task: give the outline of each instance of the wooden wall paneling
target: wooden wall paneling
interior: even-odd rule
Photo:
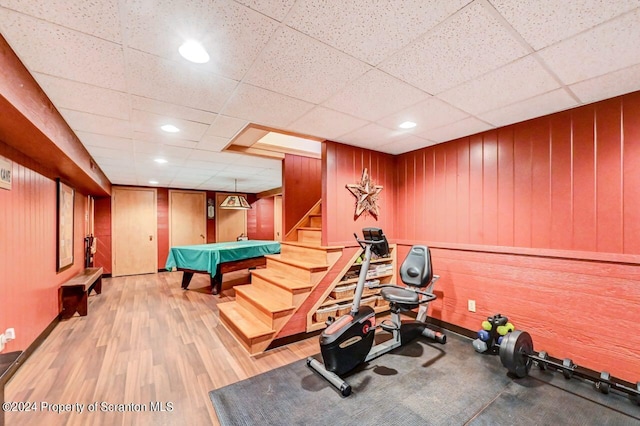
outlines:
[[[446,151],[442,145],[435,145],[431,151],[433,160],[433,187],[432,192],[434,200],[438,200],[440,203],[444,203],[446,199],[446,177],[447,173],[446,162]],[[445,241],[448,237],[447,232],[449,228],[450,214],[444,209],[431,209],[431,215],[434,219],[433,223],[434,227],[431,238],[434,238],[438,241]]]
[[[402,190],[405,202],[398,205],[398,214],[405,217],[406,234],[411,235],[421,234],[424,231],[419,228],[419,221],[423,217],[417,207],[425,204],[419,204],[418,199],[419,190],[417,186],[417,180],[416,155],[411,155],[406,157],[406,168],[403,174],[403,185]]]
[[[498,150],[497,131],[488,131],[483,134],[483,158],[482,171],[483,177],[482,197],[483,209],[482,214],[483,244],[493,245],[497,245],[498,240]]]
[[[283,163],[283,196],[284,234],[286,235],[322,197],[322,161],[319,159],[301,156],[286,154]]]
[[[497,244],[503,246],[514,246],[514,157],[513,126],[498,129],[497,139],[498,197],[497,204],[498,202],[497,221],[498,225]]]
[[[456,241],[457,235],[457,222],[455,213],[457,204],[458,193],[457,189],[458,183],[458,156],[456,143],[444,144],[445,163],[446,175],[445,177],[444,196],[442,200],[434,200],[432,208],[440,210],[445,216],[446,220],[446,228],[445,232],[447,241]]]
[[[530,122],[531,130],[531,206],[531,247],[537,247],[546,248],[550,247],[551,233],[551,163],[550,150],[551,146],[550,131],[550,127],[547,119],[537,119]]]
[[[274,240],[274,197],[273,197],[259,199],[252,204],[252,209],[247,212],[247,234],[250,240]]]
[[[322,231],[328,240],[322,244],[333,245],[354,245],[353,232],[360,232],[363,227],[373,226],[382,228],[388,235],[393,236],[395,232],[395,215],[398,208],[394,194],[396,193],[395,160],[393,156],[333,142],[326,142],[326,183],[327,187],[323,191],[323,215],[335,216],[327,218],[327,229]],[[346,189],[344,185],[359,182],[362,176],[362,169],[364,165],[371,165],[370,176],[375,183],[384,187],[379,199],[380,216],[376,219],[369,215],[362,214],[358,218],[354,217],[356,201],[354,196]]]
[[[95,236],[97,240],[96,253],[94,259],[94,266],[99,267],[103,267],[104,274],[111,274],[112,255],[111,224],[111,197],[99,197],[95,199]]]
[[[622,104],[620,97],[597,104],[596,111],[596,228],[596,251],[618,253],[622,251],[623,234],[622,205],[622,171],[621,128],[622,120],[621,108]]]
[[[159,270],[164,270],[170,247],[169,240],[169,192],[168,188],[157,188],[157,248],[158,266]]]
[[[550,226],[550,248],[567,250],[571,250],[573,245],[573,227],[572,220],[573,216],[572,205],[572,162],[571,113],[561,113],[550,118],[551,158],[550,183],[551,187]]]
[[[470,136],[469,167],[469,238],[468,242],[474,244],[483,244],[483,139],[482,134]]]
[[[215,243],[216,239],[216,233],[215,235],[216,225],[216,219],[218,210],[218,206],[215,205],[215,192],[211,191],[207,191],[207,203],[209,199],[213,200],[214,206],[214,218],[212,219],[207,218],[207,236],[206,243]]]
[[[531,129],[526,123],[524,124],[516,125],[514,132],[514,246],[531,247],[531,230],[532,200],[532,152]]]
[[[3,304],[0,314],[0,329],[15,327],[17,338],[6,345],[5,352],[25,350],[58,315],[57,289],[60,284],[75,275],[84,265],[84,243],[86,195],[77,190],[74,205],[74,262],[71,267],[56,274],[56,182],[36,171],[41,166],[0,141],[0,155],[12,159],[12,190],[0,190],[0,203],[4,208],[0,218],[0,247],[3,251],[0,270],[0,300]]]
[[[572,152],[573,174],[573,250],[596,251],[596,223],[595,162],[594,117],[595,113],[593,105],[572,110],[573,140]]]
[[[638,162],[640,158],[640,91],[623,98],[623,116],[622,120],[623,140],[623,198],[624,202],[623,211],[623,253],[640,254],[640,210],[636,200],[640,200],[640,166]]]
[[[640,307],[640,286],[638,286],[637,267],[631,265],[503,254],[480,253],[432,248],[434,271],[442,277],[436,286],[443,292],[442,319],[470,329],[479,329],[481,321],[487,316],[500,312],[508,316],[518,329],[527,330],[532,334],[536,347],[562,358],[570,357],[580,365],[597,370],[605,370],[633,381],[640,377],[640,365],[634,361],[639,355],[640,337],[627,331],[635,326],[635,313]],[[469,313],[466,309],[467,298],[476,300],[477,313]],[[611,327],[610,312],[616,312],[616,327]],[[607,275],[607,293],[602,292],[603,275]],[[608,345],[602,343],[603,336],[607,336]],[[531,292],[534,287],[536,298],[531,298]],[[587,321],[584,312],[589,312]]]
[[[469,243],[469,225],[470,209],[469,205],[470,189],[469,183],[470,175],[470,153],[469,138],[463,138],[454,143],[457,145],[458,182],[456,214],[457,232],[456,241],[460,243]]]
[[[396,178],[397,191],[396,192],[396,203],[399,208],[397,209],[396,216],[398,219],[398,238],[405,238],[410,234],[411,225],[415,223],[413,216],[418,217],[423,216],[424,206],[425,205],[416,203],[414,208],[415,212],[410,212],[407,208],[403,208],[399,206],[407,206],[411,205],[407,196],[407,163],[414,160],[413,159],[412,155],[403,155],[398,160],[398,172]]]

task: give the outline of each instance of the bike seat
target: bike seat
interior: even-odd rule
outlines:
[[[381,289],[380,294],[384,300],[395,303],[400,304],[417,304],[419,301],[419,294],[415,292],[402,287],[385,287]]]

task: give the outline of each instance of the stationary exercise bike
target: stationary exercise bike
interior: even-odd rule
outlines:
[[[381,257],[389,256],[389,247],[386,237],[380,228],[363,228],[364,240],[360,240],[354,233],[356,240],[365,251],[360,271],[351,311],[336,320],[327,322],[328,326],[320,336],[320,346],[324,365],[312,357],[307,358],[307,365],[326,379],[346,397],[351,394],[351,386],[339,376],[349,372],[359,365],[382,355],[422,335],[442,344],[446,343],[446,335],[428,328],[426,322],[428,303],[437,297],[430,292],[439,277],[433,275],[429,248],[421,245],[413,246],[400,268],[400,276],[406,287],[390,284],[381,284],[369,288],[380,288],[380,295],[390,303],[391,320],[386,320],[376,326],[375,310],[369,306],[359,306],[367,278],[372,252]],[[376,328],[392,333],[392,338],[373,347]],[[420,308],[415,321],[401,321],[399,313],[410,310]]]

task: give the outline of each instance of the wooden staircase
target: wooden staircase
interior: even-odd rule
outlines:
[[[297,238],[297,240],[281,242],[281,254],[265,256],[267,260],[266,268],[251,271],[251,284],[234,287],[236,294],[236,301],[218,304],[221,323],[228,328],[249,353],[254,354],[263,353],[278,333],[302,304],[331,267],[342,256],[342,247],[321,247],[321,216],[318,202],[292,232],[287,235],[287,239]]]

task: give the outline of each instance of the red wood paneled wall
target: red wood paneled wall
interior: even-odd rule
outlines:
[[[372,226],[382,228],[387,235],[395,236],[396,215],[399,209],[396,205],[395,158],[391,155],[378,152],[332,142],[324,142],[323,147],[323,203],[322,207],[323,223],[323,245],[356,245],[353,235],[356,231],[360,236],[362,227]],[[363,213],[360,217],[355,218],[356,199],[344,185],[360,182],[364,168],[368,169],[369,177],[378,185],[382,185],[384,190],[380,193],[378,205],[380,214],[377,219]]]
[[[440,297],[432,306],[432,316],[469,329],[478,329],[485,316],[500,312],[510,317],[516,326],[532,333],[536,348],[562,358],[570,357],[580,365],[597,370],[603,369],[634,382],[640,379],[640,334],[635,332],[640,304],[640,180],[640,91],[628,95],[468,137],[398,156],[398,197],[395,239],[406,244],[426,243],[432,246],[435,272],[443,276],[435,287]],[[467,312],[468,299],[476,300],[477,313]],[[399,251],[399,262],[409,249],[406,245]]]
[[[283,215],[284,227],[283,231],[285,236],[321,198],[322,194],[322,161],[318,159],[286,154],[283,163]]]
[[[72,267],[59,273],[56,272],[56,182],[36,171],[40,166],[0,141],[0,155],[12,161],[12,190],[0,189],[0,257],[0,330],[13,327],[16,333],[16,340],[8,343],[4,352],[25,350],[58,315],[58,288],[60,284],[79,272],[84,266],[84,249],[86,196],[76,190],[74,218],[74,263]]]
[[[274,198],[272,197],[259,199],[251,203],[252,209],[247,212],[247,234],[250,240],[274,240]]]
[[[94,235],[96,238],[96,252],[94,258],[94,266],[99,267],[103,267],[104,274],[111,274],[112,261],[112,239],[111,216],[111,197],[100,197],[95,199],[94,216]]]

